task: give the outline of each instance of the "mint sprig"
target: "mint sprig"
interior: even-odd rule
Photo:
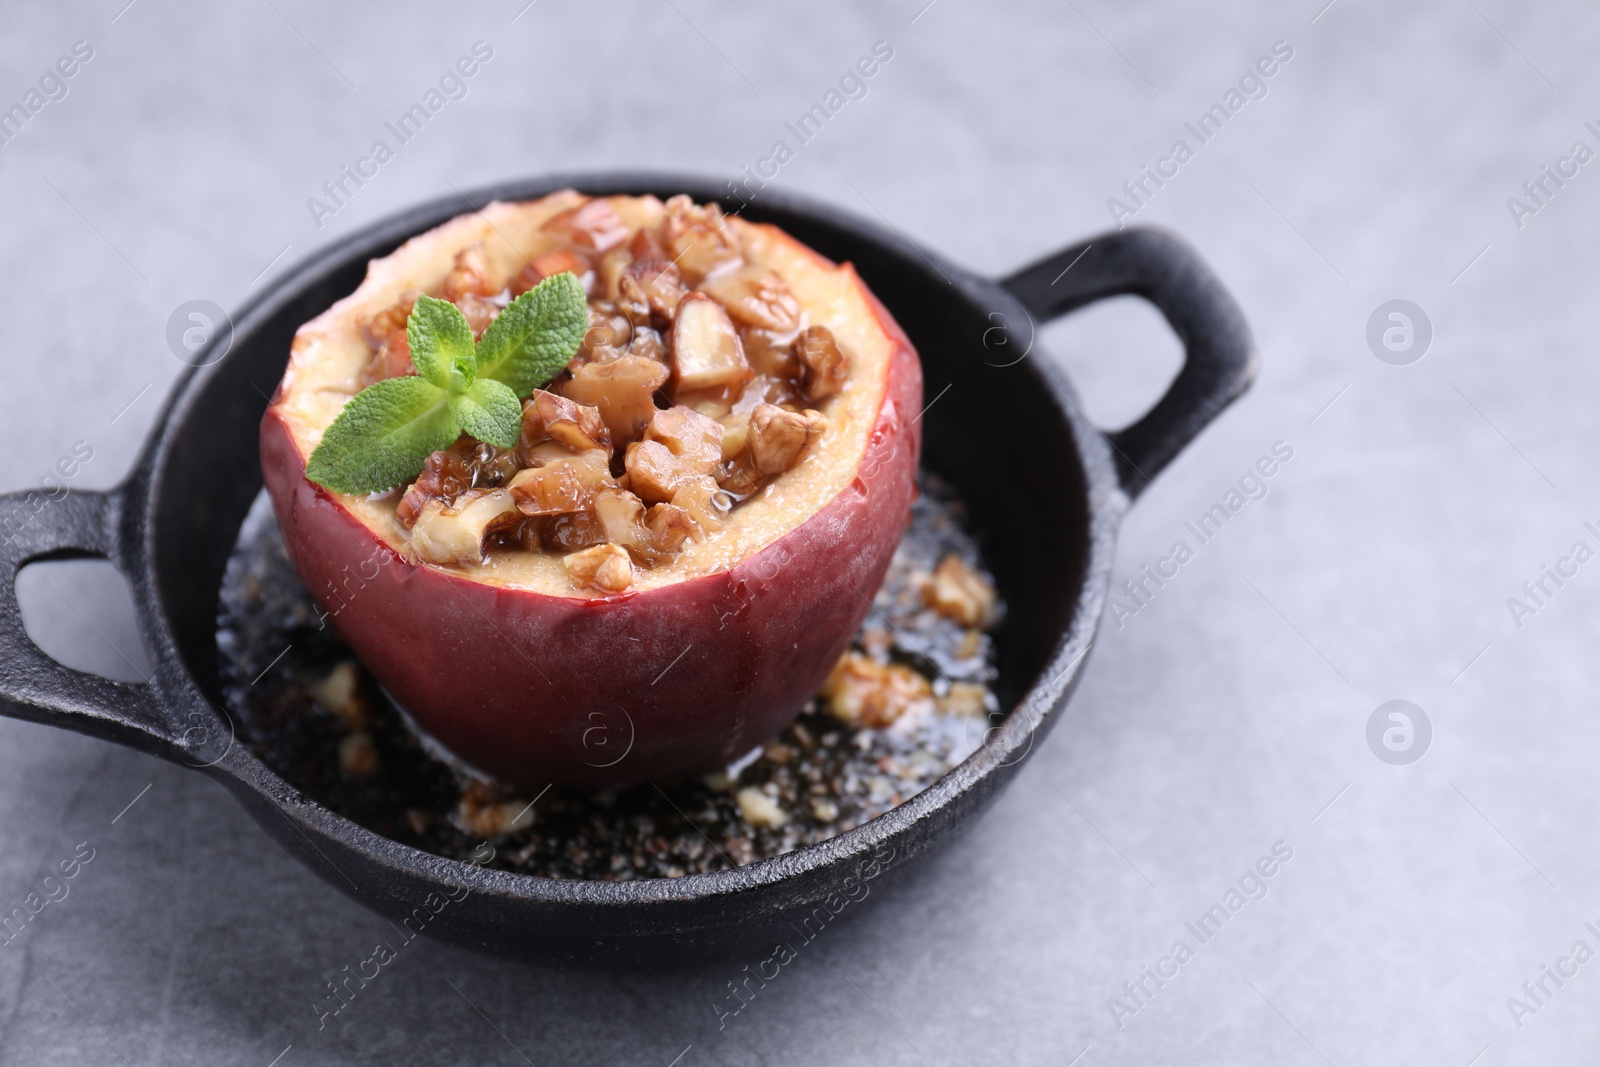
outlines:
[[[549,381],[572,360],[588,327],[587,303],[581,283],[570,272],[550,277],[509,303],[475,344],[466,318],[452,302],[419,295],[407,322],[406,334],[417,375],[382,380],[356,394],[335,419],[308,460],[306,478],[336,493],[361,494],[384,491],[416,478],[432,453],[449,447],[463,433],[501,448],[514,447],[520,435],[521,400]]]

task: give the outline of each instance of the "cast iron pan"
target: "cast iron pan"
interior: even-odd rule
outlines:
[[[1186,244],[1162,231],[1129,228],[1070,247],[999,281],[981,278],[834,208],[765,190],[743,215],[775,223],[831,259],[851,262],[908,333],[923,361],[927,395],[924,464],[955,483],[980,528],[1008,613],[998,639],[1001,707],[1012,709],[979,751],[929,789],[883,816],[823,843],[737,869],[666,880],[595,882],[532,877],[444,859],[383,838],[317,805],[237,744],[221,701],[215,631],[219,584],[241,521],[261,486],[257,426],[286,362],[293,331],[360,284],[368,259],[385,255],[408,238],[492,199],[527,200],[569,186],[589,193],[676,194],[737,206],[712,182],[657,175],[577,174],[520,181],[432,202],[344,238],[288,272],[238,314],[228,352],[183,377],[131,475],[120,487],[43,502],[37,492],[0,497],[0,594],[0,713],[87,733],[202,770],[225,785],[273,838],[332,884],[382,914],[463,946],[523,960],[605,966],[672,964],[771,946],[777,934],[820,922],[913,867],[987,807],[1054,722],[1078,680],[1107,598],[1117,527],[1130,501],[1200,430],[1249,385],[1257,362],[1247,324],[1226,290]],[[1126,430],[1104,434],[1082,416],[1068,381],[1044,359],[1028,358],[1038,323],[1119,293],[1138,295],[1161,309],[1185,348],[1183,368],[1154,409]],[[26,637],[15,592],[15,574],[30,561],[88,556],[109,559],[129,578],[155,671],[149,684],[123,684],[69,669],[46,656]]]

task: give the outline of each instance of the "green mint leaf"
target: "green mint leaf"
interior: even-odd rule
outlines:
[[[306,478],[336,493],[361,494],[387,490],[412,480],[422,470],[428,456],[453,444],[462,430],[449,406],[450,393],[420,377],[408,376],[381,380],[353,397],[329,427],[307,463]]]
[[[575,275],[567,272],[549,277],[511,302],[490,324],[476,347],[478,379],[492,379],[508,385],[517,397],[525,397],[550,380],[569,363],[578,350],[589,324],[587,301],[583,287]]]
[[[479,380],[463,393],[450,395],[448,402],[450,412],[464,432],[480,440],[501,448],[512,448],[518,443],[521,430],[521,403],[508,385],[486,378]]]
[[[407,322],[406,333],[413,363],[423,379],[439,388],[459,392],[471,384],[470,378],[458,389],[455,385],[455,368],[462,359],[474,360],[474,341],[471,329],[464,315],[455,305],[447,301],[423,295],[417,298]]]

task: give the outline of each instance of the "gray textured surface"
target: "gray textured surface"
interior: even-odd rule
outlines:
[[[895,58],[782,172],[779,182],[873,216],[975,268],[999,273],[1108,224],[1106,201],[1280,39],[1295,56],[1139,215],[1188,234],[1235,290],[1256,328],[1266,364],[1257,388],[1166,472],[1129,518],[1118,580],[1157,558],[1277,440],[1294,458],[1139,614],[1105,631],[1071,713],[996,810],[908,891],[815,943],[720,1034],[710,1004],[739,963],[666,978],[542,973],[419,943],[320,1034],[311,1007],[328,976],[368,955],[387,928],[281,854],[213,785],[179,769],[65,733],[0,721],[0,911],[16,906],[83,840],[96,858],[0,957],[0,1064],[269,1064],[364,1063],[617,1063],[767,1063],[1069,1063],[1191,1063],[1467,1065],[1578,1061],[1600,1041],[1600,963],[1588,963],[1518,1028],[1505,1003],[1600,921],[1592,666],[1600,566],[1589,564],[1518,630],[1505,603],[1598,520],[1593,343],[1600,164],[1589,165],[1519,231],[1504,202],[1581,137],[1596,93],[1594,12],[1573,1],[1527,9],[1504,0],[1335,5],[1023,4],[899,1],[870,14],[837,3],[754,8],[694,0],[586,4],[514,0],[468,5],[325,5],[279,0],[215,9],[160,0],[102,2],[0,7],[0,99],[9,104],[80,38],[96,55],[0,156],[3,203],[0,488],[27,488],[80,439],[96,451],[77,484],[106,487],[123,473],[179,367],[162,339],[169,311],[196,296],[236,306],[285,245],[272,273],[353,226],[457,187],[555,169],[648,165],[729,174],[756,160],[874,39],[892,41]],[[1106,309],[1045,334],[1106,421],[1133,416],[1177,363],[1151,316]],[[319,232],[304,202],[480,37],[496,51],[469,88]],[[82,573],[29,574],[36,627],[76,662],[127,676],[139,663],[131,624]],[[1106,1005],[1279,839],[1294,858],[1120,1030]],[[1380,763],[1363,740],[1369,713],[1396,696],[1417,701],[1435,725],[1431,751],[1411,767]],[[1363,341],[1371,310],[1397,296],[1425,307],[1437,336],[1421,363],[1389,367]]]

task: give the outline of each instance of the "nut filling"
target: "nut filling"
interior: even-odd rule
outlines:
[[[750,261],[716,205],[696,205],[683,195],[669,200],[655,223],[630,229],[607,200],[591,200],[553,217],[542,228],[558,246],[535,257],[508,279],[493,278],[481,244],[462,249],[436,295],[457,305],[478,337],[510,301],[551,275],[572,272],[588,294],[589,330],[569,367],[523,403],[520,441],[505,449],[466,436],[429,458],[423,472],[400,493],[395,514],[415,559],[443,565],[475,566],[497,552],[544,552],[561,556],[572,587],[590,594],[621,594],[633,587],[636,571],[671,563],[688,543],[715,537],[731,513],[805,459],[830,428],[826,408],[847,384],[851,359],[825,326],[813,324],[779,273]],[[418,292],[410,291],[362,324],[371,353],[360,384],[414,373],[405,326]]]

